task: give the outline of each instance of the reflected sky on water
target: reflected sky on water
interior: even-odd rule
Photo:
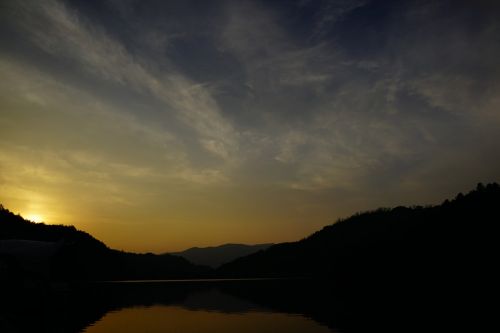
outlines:
[[[120,332],[125,333],[146,332],[150,333],[173,332],[193,333],[198,332],[216,332],[220,333],[231,332],[249,333],[254,332],[264,333],[279,332],[308,332],[312,333],[333,332],[325,326],[319,324],[312,320],[299,315],[274,312],[261,312],[227,313],[203,310],[192,310],[179,306],[153,305],[155,306],[127,308],[108,313],[93,325],[86,328],[83,332],[90,333]]]

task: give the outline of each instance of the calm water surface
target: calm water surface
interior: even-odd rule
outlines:
[[[235,280],[199,281],[148,281],[102,284],[88,290],[87,296],[95,294],[100,301],[106,310],[102,316],[84,328],[81,332],[92,333],[119,332],[128,333],[144,332],[153,333],[167,332],[200,333],[205,332],[274,333],[278,332],[289,333],[302,332],[321,333],[336,331],[316,321],[294,309],[281,310],[279,304],[274,306],[262,300],[263,296],[271,296],[270,301],[277,297],[281,297],[283,290],[288,296],[293,296],[293,289],[279,290],[285,284],[281,281],[265,280]]]
[[[168,332],[199,333],[205,332],[274,333],[278,332],[289,333],[309,332],[314,333],[337,332],[334,328],[321,323],[291,304],[290,299],[307,307],[308,301],[303,299],[295,286],[285,286],[288,282],[272,280],[243,281],[239,280],[225,281],[154,281],[115,283],[106,283],[83,291],[88,300],[95,302],[91,307],[101,308],[101,312],[83,328],[80,332],[93,333],[120,332],[125,333],[147,332],[152,333]]]
[[[96,283],[62,286],[50,290],[40,289],[14,290],[9,293],[0,295],[0,333],[114,333],[166,333],[207,333],[245,332],[264,333],[309,333],[332,332],[353,333],[364,332],[425,332],[430,327],[436,327],[435,323],[440,317],[432,312],[432,304],[423,299],[407,294],[408,288],[395,295],[385,293],[384,288],[347,289],[335,285],[329,280],[205,280],[185,281],[150,281],[111,283]]]
[[[397,332],[407,331],[407,325],[394,325],[394,307],[387,311],[381,305],[380,298],[357,297],[350,293],[343,299],[329,281],[295,280],[199,280],[195,281],[148,281],[115,283],[111,282],[74,285],[57,289],[51,292],[41,290],[10,293],[10,299],[0,297],[0,333],[7,333],[111,333],[115,332],[124,333],[210,333],[248,333],[306,333],[339,332],[348,333],[372,331],[374,327],[386,332],[390,323]],[[404,319],[405,323],[413,323]],[[398,303],[398,308],[404,308]]]
[[[251,333],[274,333],[279,332],[288,333],[297,332],[322,333],[333,332],[328,328],[302,316],[276,312],[261,312],[227,313],[203,310],[192,310],[179,306],[170,306],[155,305],[146,307],[131,307],[107,314],[97,322],[82,331],[88,333],[106,333],[111,332],[134,333],[144,332],[153,333],[176,332],[192,333],[209,332],[223,333],[228,332]]]

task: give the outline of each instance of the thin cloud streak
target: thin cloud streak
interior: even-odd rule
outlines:
[[[246,235],[263,233],[271,227],[289,230],[289,241],[357,210],[403,204],[432,203],[480,182],[499,181],[500,78],[497,5],[485,3],[471,4],[443,1],[424,4],[418,1],[293,1],[284,3],[262,1],[170,2],[140,1],[93,3],[68,0],[4,1],[0,31],[6,38],[0,49],[0,150],[1,202],[21,208],[41,198],[57,212],[57,201],[67,207],[55,215],[67,217],[70,206],[87,212],[85,225],[108,236],[98,223],[115,219],[128,226],[154,221],[166,233],[185,234],[185,239],[200,237],[192,229],[197,224],[214,242],[223,241],[223,230],[247,230]],[[164,236],[178,245],[183,241]]]
[[[114,81],[119,84],[129,86],[141,93],[149,93],[165,103],[165,112],[173,112],[178,120],[188,127],[192,127],[199,136],[200,144],[210,152],[224,159],[228,159],[233,151],[237,148],[237,134],[229,123],[221,117],[217,104],[206,90],[201,85],[191,82],[178,73],[172,68],[170,73],[157,77],[152,74],[118,42],[110,38],[97,27],[90,28],[75,13],[68,10],[65,5],[56,1],[48,1],[33,6],[24,3],[27,14],[26,21],[21,23],[34,42],[45,51],[56,56],[68,58],[75,61],[90,74],[99,76],[101,79]],[[45,29],[38,29],[39,25],[44,25]]]

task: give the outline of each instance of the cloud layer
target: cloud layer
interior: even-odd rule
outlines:
[[[45,1],[3,1],[1,13],[0,81],[0,198],[4,205],[28,214],[37,209],[56,223],[74,223],[121,248],[163,250],[230,241],[260,242],[296,239],[353,211],[397,204],[433,203],[479,182],[500,181],[500,86],[498,5],[489,2],[465,3],[453,1],[300,1],[294,2],[236,1],[118,1],[90,2],[49,0]],[[153,240],[153,244],[129,243],[128,233],[138,233]],[[111,235],[119,224],[124,234]]]

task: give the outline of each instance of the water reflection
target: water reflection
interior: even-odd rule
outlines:
[[[171,306],[155,305],[153,306],[128,308],[106,314],[101,320],[83,331],[87,333],[98,333],[117,332],[128,333],[147,332],[151,333],[176,332],[192,333],[207,332],[215,332],[222,333],[226,332],[255,333],[272,333],[281,332],[285,333],[300,332],[320,333],[332,331],[328,328],[317,323],[310,319],[300,316],[282,313],[258,312],[230,313],[202,310],[192,310],[179,306]]]
[[[313,296],[314,294],[301,292],[306,284],[301,281],[290,280],[220,281],[206,280],[208,281],[175,281],[128,283],[108,283],[88,285],[81,288],[78,295],[73,296],[88,304],[86,308],[101,308],[107,310],[89,326],[82,331],[93,333],[118,331],[123,332],[223,332],[333,332],[333,328],[314,320],[300,309],[311,308],[310,301],[304,299],[303,294]]]
[[[382,330],[386,332],[414,331],[419,332],[429,322],[428,303],[418,302],[403,292],[396,295],[385,293],[383,288],[357,289],[336,287],[331,281],[297,280],[211,281],[175,281],[128,283],[99,283],[57,287],[50,290],[23,291],[6,289],[0,298],[0,332],[5,333],[35,332],[39,333],[120,332],[258,332],[362,332]]]

